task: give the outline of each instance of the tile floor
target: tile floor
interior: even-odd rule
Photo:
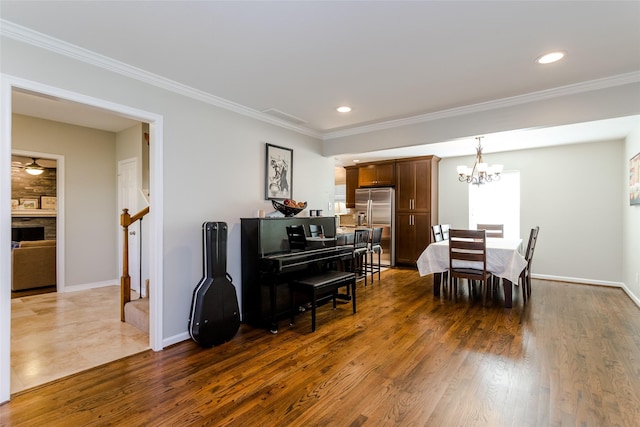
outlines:
[[[119,294],[119,285],[114,285],[95,289],[61,293],[52,293],[16,298],[11,301],[12,313],[11,340],[11,394],[114,360],[149,349],[149,339],[147,334],[128,324],[120,321]]]

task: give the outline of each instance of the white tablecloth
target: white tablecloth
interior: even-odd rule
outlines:
[[[517,285],[520,274],[526,265],[526,260],[518,251],[523,239],[515,239],[487,238],[487,270],[497,276],[508,280]],[[417,266],[421,276],[447,271],[449,268],[449,240],[444,240],[429,245],[420,256],[417,261]],[[463,266],[477,267],[477,263],[470,262],[459,264]]]

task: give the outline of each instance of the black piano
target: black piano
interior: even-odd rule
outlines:
[[[289,251],[286,226],[303,224],[308,234],[309,224],[323,225],[326,238],[335,237],[336,226],[334,217],[298,217],[286,218],[279,218],[241,218],[242,287],[242,321],[257,327],[266,328],[276,334],[278,320],[290,317],[291,302],[288,286],[289,281],[335,266],[338,261],[352,258],[353,247],[310,242],[306,250]]]

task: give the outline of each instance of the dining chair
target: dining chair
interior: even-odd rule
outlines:
[[[450,224],[441,224],[441,228],[443,240],[449,240],[449,236]]]
[[[486,297],[489,290],[489,283],[490,275],[487,270],[486,251],[486,230],[467,230],[451,229],[449,243],[449,284],[450,294],[454,295],[454,300],[457,300],[457,280],[463,278],[468,280],[469,295],[472,295],[472,281],[480,281],[483,299],[483,306],[486,302]],[[469,265],[469,261],[474,264]]]
[[[523,294],[523,301],[526,301],[530,297],[531,293],[531,269],[533,256],[535,248],[540,226],[535,226],[537,227],[531,229],[528,243],[527,248],[525,254],[525,259],[527,262],[527,264],[521,273],[519,279]]]
[[[322,225],[314,224],[309,224],[309,227],[310,237],[324,237],[324,230]]]
[[[487,230],[487,237],[494,238],[504,238],[504,224],[477,224],[476,230]]]
[[[432,232],[433,240],[434,242],[438,242],[443,240],[442,230],[440,225],[438,224],[432,226]]]
[[[285,227],[287,233],[289,244],[289,248],[291,251],[296,250],[302,250],[306,249],[307,244],[305,231],[304,229],[304,225],[293,225]]]
[[[437,242],[445,240],[443,232],[443,225],[437,224],[432,226],[432,233],[434,242]],[[442,283],[448,283],[448,272],[445,272],[439,273],[435,273],[434,278],[434,286],[441,286]],[[449,228],[447,224],[447,241],[449,234]]]
[[[377,271],[378,275],[378,279],[380,282],[381,274],[381,264],[382,242],[381,244],[383,228],[373,228],[371,232],[371,238],[368,251],[369,255],[369,271],[371,275],[371,281],[373,285],[375,274]],[[374,263],[374,254],[377,254],[377,264]]]
[[[369,241],[369,237],[370,229],[356,229],[354,233],[354,237],[352,259],[351,271],[356,274],[356,280],[364,278],[365,287],[367,283],[367,256]]]

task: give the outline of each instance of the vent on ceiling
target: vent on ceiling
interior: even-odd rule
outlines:
[[[262,112],[284,120],[290,122],[301,125],[307,123],[307,121],[274,108],[272,108],[262,111]]]

